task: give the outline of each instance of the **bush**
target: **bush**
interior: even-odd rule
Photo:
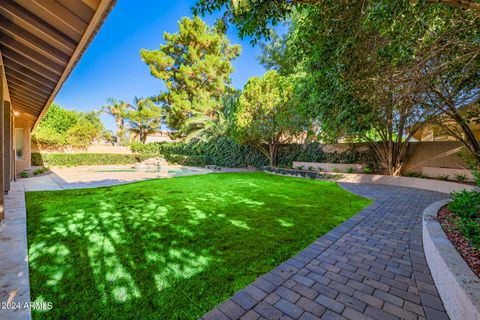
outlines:
[[[452,200],[447,207],[458,216],[458,219],[454,222],[465,237],[467,239],[471,242],[474,247],[480,249],[480,191],[465,191],[456,192],[452,194]]]
[[[439,175],[435,178],[438,180],[448,181],[449,179],[449,175]]]
[[[110,165],[131,164],[141,162],[156,155],[148,154],[104,154],[82,153],[32,153],[32,165],[38,166],[42,166],[46,164],[50,166],[69,166],[92,165]]]
[[[373,169],[372,168],[367,166],[368,167],[364,167],[362,171],[364,172],[362,173],[369,174],[373,173]]]
[[[422,176],[422,174],[414,171],[409,171],[411,172],[406,172],[405,171],[404,176],[409,177],[414,177],[418,178]]]
[[[154,154],[161,155],[167,159],[172,156],[176,157],[180,155],[191,158],[190,163],[203,163],[225,167],[248,167],[250,166],[259,168],[268,164],[268,160],[263,154],[253,147],[246,145],[240,145],[236,143],[231,139],[226,137],[221,137],[209,142],[192,142],[186,143],[180,142],[168,143],[162,142],[158,143],[142,144],[135,143],[130,146],[132,152],[143,154]],[[326,153],[321,150],[321,145],[317,143],[312,143],[304,145],[294,144],[281,146],[278,153],[277,160],[279,166],[291,166],[293,161],[312,162],[347,163],[363,163],[375,166],[376,159],[372,152],[359,152],[355,150],[341,153],[336,152],[330,153]]]
[[[44,167],[37,169],[33,171],[33,175],[39,175],[43,174],[48,171],[48,168]]]
[[[455,174],[454,175],[455,180],[460,181],[458,182],[462,182],[466,181],[467,177],[465,174],[457,173]]]

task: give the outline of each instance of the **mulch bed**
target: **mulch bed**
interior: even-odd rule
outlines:
[[[445,206],[439,211],[438,216],[438,220],[447,236],[464,259],[475,274],[480,277],[480,250],[473,247],[467,239],[463,235],[458,229],[454,222],[458,217]]]

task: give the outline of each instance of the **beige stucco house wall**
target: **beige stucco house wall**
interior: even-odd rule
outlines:
[[[16,118],[14,121],[13,142],[14,142],[13,149],[14,147],[15,167],[15,172],[16,174],[31,167],[31,129],[34,123],[33,121],[25,119],[20,118]],[[21,139],[20,133],[24,137]]]

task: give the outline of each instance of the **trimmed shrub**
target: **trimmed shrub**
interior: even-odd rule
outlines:
[[[447,207],[458,216],[455,222],[464,236],[470,241],[474,247],[480,249],[480,191],[465,191],[456,192],[452,194],[452,200]]]
[[[255,167],[259,168],[268,164],[267,158],[259,151],[250,146],[236,144],[232,139],[225,137],[221,137],[210,142],[196,142],[184,143],[180,142],[168,143],[164,142],[145,144],[132,144],[130,147],[133,153],[163,155],[167,160],[173,156],[180,160],[180,155],[185,157],[183,161],[187,161],[192,165],[217,165],[223,167]],[[374,167],[377,162],[375,157],[372,152],[359,152],[355,150],[341,153],[336,152],[330,153],[323,152],[321,148],[322,145],[317,143],[304,144],[299,144],[281,145],[277,156],[278,166],[291,166],[293,161],[312,162],[345,163],[362,163],[370,165]]]
[[[300,169],[281,168],[277,167],[265,166],[261,168],[262,171],[276,174],[293,176],[307,178],[325,180],[338,180],[343,176],[340,174],[335,174],[325,173],[319,172],[307,171]]]
[[[148,154],[129,154],[85,153],[32,153],[31,160],[32,158],[32,165],[39,166],[47,165],[52,166],[65,166],[96,165],[111,165],[132,164],[141,162],[156,155]]]

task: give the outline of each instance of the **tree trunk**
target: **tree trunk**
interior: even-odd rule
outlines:
[[[271,166],[272,166],[276,165],[277,161],[277,149],[278,147],[276,142],[271,142],[268,144],[269,150],[269,161]]]
[[[400,147],[397,142],[389,141],[376,142],[372,141],[371,144],[372,147],[389,175],[396,176],[400,175],[404,164],[407,153],[408,143],[406,142],[402,142]]]
[[[116,145],[119,146],[121,145],[121,137],[123,129],[123,119],[116,117],[116,131],[117,129],[116,136],[117,138]]]
[[[466,147],[468,148],[474,159],[476,163],[477,169],[480,169],[480,144],[476,138],[469,125],[464,118],[460,115],[456,109],[453,111],[454,119],[458,124],[461,128],[465,136]]]

